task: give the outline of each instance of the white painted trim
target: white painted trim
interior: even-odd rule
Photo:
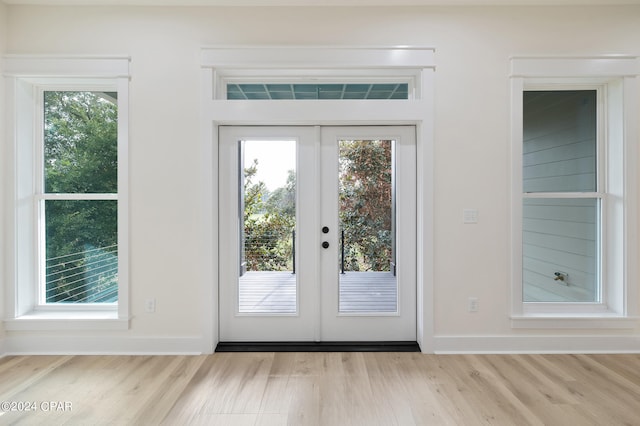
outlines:
[[[512,327],[517,328],[555,328],[552,321],[541,320],[540,314],[559,315],[558,306],[566,308],[564,314],[574,317],[576,321],[558,320],[557,328],[632,328],[638,313],[637,252],[637,185],[636,181],[638,124],[638,84],[636,76],[640,75],[640,57],[619,55],[614,56],[558,57],[511,57],[511,254],[511,283]],[[603,253],[603,301],[607,306],[592,305],[591,318],[585,319],[588,305],[570,304],[525,304],[522,300],[522,200],[524,196],[522,190],[522,94],[528,85],[555,85],[557,89],[578,84],[602,86],[607,95],[607,111],[598,111],[599,117],[615,110],[620,117],[606,117],[607,138],[607,153],[597,153],[604,161],[613,154],[610,150],[616,148],[624,175],[612,179],[613,173],[621,169],[620,164],[609,164],[605,167],[609,181],[606,196],[612,194],[624,199],[623,213],[617,213],[622,219],[616,230],[609,226],[618,219],[607,211],[602,225],[607,227],[603,240],[607,251]],[[526,194],[527,199],[550,194]],[[612,317],[624,318],[630,321],[612,321]],[[615,179],[616,187],[610,187]],[[618,94],[613,95],[614,86]],[[523,319],[531,317],[532,321]]]
[[[0,359],[8,354],[6,354],[5,342],[5,338],[1,338],[3,339],[0,339]]]
[[[27,78],[75,77],[94,78],[117,78],[130,76],[129,66],[130,58],[126,56],[59,56],[37,55],[4,55],[4,76]]]
[[[529,316],[511,317],[511,326],[515,329],[615,329],[635,329],[639,322],[639,318],[631,317],[587,315],[583,316],[571,315],[533,315]]]
[[[434,352],[438,354],[564,354],[591,353],[640,353],[640,336],[634,335],[599,335],[577,336],[556,335],[520,336],[504,336],[487,335],[483,336],[436,336]]]
[[[434,48],[401,46],[378,47],[298,46],[222,46],[203,48],[201,52],[201,65],[206,68],[251,68],[266,69],[270,68],[293,69],[330,69],[353,68],[359,69],[374,68],[430,68],[435,67],[434,54]]]
[[[200,166],[202,173],[202,189],[201,196],[202,208],[200,222],[202,234],[200,251],[204,259],[212,259],[212,262],[203,262],[201,275],[203,279],[200,285],[201,296],[198,300],[203,314],[202,322],[204,335],[203,340],[203,353],[213,353],[219,341],[219,333],[218,322],[219,314],[218,291],[218,238],[219,193],[218,186],[218,128],[212,123],[208,105],[210,98],[203,94],[201,99],[200,121],[201,125]],[[201,74],[201,87],[204,94],[213,94],[213,81],[210,70],[202,69]]]
[[[284,125],[291,124],[294,119],[296,125],[356,125],[360,124],[377,125],[394,124],[392,125],[413,124],[424,119],[424,110],[428,108],[425,101],[421,100],[325,100],[317,101],[305,100],[251,101],[235,100],[231,101],[221,100],[210,101],[209,109],[218,124],[237,125],[245,122],[246,113],[249,109],[255,117],[259,117],[253,125]],[[358,111],[359,118],[355,121],[351,120],[345,123],[345,117],[354,117],[354,111]],[[382,107],[391,103],[393,108]]]
[[[129,319],[128,183],[128,133],[129,101],[128,92],[130,59],[126,57],[9,55],[3,57],[7,94],[7,160],[7,199],[12,200],[4,225],[7,238],[7,296],[5,314],[8,329],[111,329],[121,329],[129,327]],[[66,324],[63,320],[50,318],[35,309],[38,303],[35,285],[37,274],[36,252],[38,245],[37,236],[36,209],[34,199],[47,199],[47,195],[42,195],[33,179],[37,150],[35,146],[38,137],[33,125],[38,121],[38,104],[42,86],[57,87],[72,84],[85,90],[92,88],[103,90],[108,86],[118,91],[118,215],[119,273],[117,319],[103,318],[104,308],[96,308],[94,318],[78,316],[75,307],[68,310],[66,320],[72,324]],[[81,194],[77,199],[114,199],[114,194]],[[60,199],[69,199],[70,194],[61,194]],[[93,310],[91,306],[85,304],[84,310]],[[55,307],[50,311],[58,312],[59,308]],[[21,180],[18,174],[28,177]]]
[[[435,344],[434,338],[435,332],[435,227],[434,223],[435,201],[435,109],[435,69],[421,71],[422,102],[422,116],[416,127],[417,161],[417,188],[417,272],[417,340],[423,353],[434,353]]]
[[[640,58],[636,56],[618,55],[610,56],[560,57],[541,57],[527,56],[511,58],[511,77],[540,78],[548,77],[559,78],[618,77],[640,75]]]
[[[4,320],[5,329],[13,331],[19,330],[24,331],[35,331],[74,330],[127,330],[129,327],[130,318],[119,318],[116,310],[106,311],[102,310],[94,311],[82,311],[82,312],[58,309],[55,311],[42,312],[38,311],[16,318]]]
[[[435,328],[434,309],[434,181],[433,176],[435,93],[435,49],[427,47],[316,47],[223,46],[203,48],[201,54],[203,144],[217,146],[217,125],[406,125],[416,125],[417,161],[417,247],[418,264],[417,277],[417,339],[424,353],[433,353]],[[295,75],[295,70],[287,70],[285,66],[301,59],[315,49],[340,52],[331,59],[333,68],[353,76],[357,70],[366,75],[378,73],[386,68],[392,75],[399,74],[406,75],[409,61],[396,62],[391,54],[378,56],[376,67],[363,70],[362,58],[348,57],[345,52],[395,50],[415,60],[416,89],[420,91],[419,101],[392,101],[395,108],[386,108],[384,113],[380,112],[383,103],[371,100],[365,104],[342,101],[333,108],[326,108],[326,101],[285,102],[252,102],[217,100],[214,85],[222,76],[233,78],[235,70],[246,69],[252,77],[264,71],[271,77],[284,70],[287,76]],[[203,297],[207,298],[205,312],[217,313],[217,291],[219,287],[217,233],[217,228],[212,231],[211,251],[216,264],[205,275],[207,279],[203,283]],[[205,199],[217,193],[218,177],[214,174],[211,180],[205,183]],[[212,200],[212,215],[206,218],[211,223],[218,223],[219,200],[215,196]],[[309,76],[312,62],[299,63],[299,75]],[[214,347],[218,337],[218,320],[216,314],[211,323]],[[315,65],[323,76],[334,75],[326,63],[318,65],[316,58]],[[207,167],[216,171],[218,162],[214,149]],[[253,52],[259,54],[267,63],[257,63]],[[211,291],[209,284],[213,283],[213,296],[207,297]],[[327,111],[318,111],[321,102]],[[292,61],[285,56],[291,51]],[[276,51],[279,56],[267,54]]]
[[[30,335],[11,336],[5,338],[5,355],[196,355],[208,353],[206,339],[199,337],[178,337],[172,336],[148,337],[64,336],[38,335]]]

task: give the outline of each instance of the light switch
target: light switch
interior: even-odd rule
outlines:
[[[478,223],[478,210],[476,209],[464,209],[463,212],[463,222],[466,224],[474,224]]]

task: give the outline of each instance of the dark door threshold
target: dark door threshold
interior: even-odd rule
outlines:
[[[216,348],[216,352],[420,352],[420,348],[417,342],[393,341],[391,342],[220,342]]]

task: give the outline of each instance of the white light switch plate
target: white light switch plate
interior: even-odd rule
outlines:
[[[463,222],[466,224],[473,224],[478,223],[478,210],[476,209],[464,209],[463,212]]]

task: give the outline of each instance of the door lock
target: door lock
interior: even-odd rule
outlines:
[[[326,226],[325,225],[322,229],[322,233],[327,234],[329,232],[329,228]]]
[[[325,249],[329,248],[330,245],[329,242],[325,241],[323,242],[322,243],[322,247]]]

